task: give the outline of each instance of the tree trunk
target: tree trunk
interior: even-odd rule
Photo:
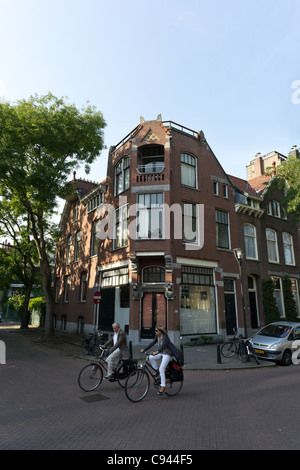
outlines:
[[[43,287],[46,303],[45,326],[45,336],[50,336],[54,335],[53,320],[53,296],[52,281],[52,277],[50,265],[47,258],[45,254],[43,258],[40,262],[41,275],[42,279]]]
[[[28,285],[25,285],[26,288],[23,309],[21,313],[21,329],[28,329],[29,322],[30,318],[30,314],[28,309],[30,298],[31,293],[32,289],[32,284]]]

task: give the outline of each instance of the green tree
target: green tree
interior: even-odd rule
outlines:
[[[267,324],[275,321],[279,321],[280,319],[280,314],[279,310],[277,306],[276,300],[274,296],[275,285],[272,279],[268,277],[268,279],[263,280],[262,284],[263,296],[263,302],[264,312]]]
[[[53,226],[50,221],[55,212],[57,204],[57,197],[66,197],[66,192],[71,190],[67,183],[70,178],[70,172],[85,163],[86,172],[104,147],[103,138],[103,131],[105,124],[102,113],[89,105],[79,111],[75,105],[67,104],[63,98],[59,99],[50,94],[40,97],[36,95],[27,100],[22,100],[12,104],[6,102],[0,104],[0,196],[28,214],[31,231],[37,250],[46,305],[45,334],[50,336],[53,332],[52,320],[53,312],[53,292],[51,284],[51,269],[48,242],[53,232]]]
[[[285,308],[286,320],[289,321],[294,321],[294,322],[298,321],[297,316],[297,311],[296,302],[293,293],[292,288],[292,284],[291,280],[288,276],[284,276],[282,282],[283,280],[283,292]]]
[[[0,261],[2,268],[0,271],[0,286],[7,287],[13,281],[23,284],[25,293],[24,300],[22,307],[19,311],[21,319],[21,329],[28,328],[29,318],[29,312],[28,307],[30,298],[34,284],[37,280],[37,274],[38,258],[35,244],[31,236],[29,218],[28,214],[23,214],[19,213],[17,208],[9,201],[2,199],[0,202],[0,236],[9,237],[11,244],[0,250]]]
[[[273,190],[278,189],[281,191],[284,196],[281,205],[286,208],[287,212],[293,216],[294,220],[299,221],[300,215],[300,159],[292,155],[291,155],[280,165],[276,169],[276,176],[272,179],[269,190],[272,192]]]

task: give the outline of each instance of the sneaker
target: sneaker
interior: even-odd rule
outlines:
[[[107,380],[113,379],[114,376],[111,374],[112,375],[108,375],[104,376],[104,379]]]

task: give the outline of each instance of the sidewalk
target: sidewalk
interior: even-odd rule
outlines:
[[[259,360],[259,366],[252,357],[248,363],[242,363],[237,356],[230,358],[226,358],[218,354],[218,346],[214,344],[212,345],[205,345],[184,347],[184,370],[203,370],[250,369],[264,367],[273,367],[277,365],[270,361]],[[83,356],[81,348],[83,336],[64,332],[56,331],[53,339],[45,339],[43,335],[43,330],[38,328],[31,328],[26,331],[19,333],[27,337],[29,341],[35,342],[43,344],[47,347],[58,349],[62,351],[65,355],[72,356],[88,360],[92,360],[94,356]],[[132,354],[134,359],[142,359],[145,357],[143,353],[140,353],[141,345],[136,345],[132,347]],[[16,331],[19,327],[19,325],[7,322],[8,323],[1,322],[0,329],[12,330]]]

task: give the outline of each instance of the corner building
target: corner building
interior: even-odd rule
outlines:
[[[228,177],[208,144],[202,131],[197,132],[172,122],[163,122],[159,115],[156,120],[146,121],[141,117],[139,125],[120,142],[109,150],[106,180],[99,184],[73,178],[74,194],[68,197],[61,221],[63,234],[57,248],[55,282],[55,326],[86,333],[97,324],[101,331],[111,331],[111,325],[115,320],[126,330],[133,344],[143,343],[154,337],[155,324],[166,327],[172,341],[178,344],[180,335],[191,338],[201,335],[233,334],[233,328],[243,329],[243,318],[239,268],[232,249],[240,246],[242,237],[236,201],[237,183]],[[94,289],[101,290],[101,302],[98,309],[93,303]],[[263,321],[263,309],[258,307],[256,327]]]

